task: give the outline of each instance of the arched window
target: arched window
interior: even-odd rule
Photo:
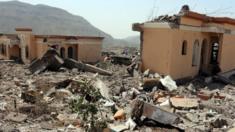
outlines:
[[[63,46],[60,50],[60,54],[62,58],[65,58],[65,48]]]
[[[188,54],[187,53],[187,41],[185,39],[182,44],[181,54],[184,55]]]
[[[192,66],[198,66],[200,55],[200,47],[199,42],[197,39],[194,43],[193,47],[193,51],[192,62]]]
[[[206,64],[206,60],[207,46],[207,41],[205,38],[202,43],[201,56],[201,61],[200,61],[202,65],[205,64]]]
[[[74,55],[73,49],[74,48],[70,47],[68,49],[68,58],[73,58],[73,53]]]

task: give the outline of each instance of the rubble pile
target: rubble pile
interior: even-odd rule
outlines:
[[[209,87],[209,84],[198,85],[199,81],[190,81],[183,85],[179,85],[169,76],[164,76],[157,73],[152,73],[151,70],[147,70],[143,73],[137,74],[137,72],[132,76],[129,75],[127,70],[128,66],[124,65],[115,65],[110,62],[105,62],[107,66],[104,71],[110,71],[114,74],[108,76],[96,74],[95,72],[84,72],[77,69],[67,69],[62,66],[55,71],[45,70],[40,70],[40,74],[32,74],[27,66],[10,62],[0,63],[0,131],[95,131],[149,131],[172,131],[176,132],[183,131],[230,131],[234,130],[235,124],[235,87],[231,85],[225,85],[219,88]]]

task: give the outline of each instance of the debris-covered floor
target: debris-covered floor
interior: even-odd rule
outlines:
[[[164,77],[156,73],[151,73],[147,71],[141,75],[134,73],[134,77],[131,77],[126,70],[127,66],[115,65],[108,62],[99,64],[100,67],[113,72],[113,76],[105,76],[87,72],[82,72],[76,69],[69,70],[62,67],[57,72],[45,71],[40,74],[31,74],[27,65],[13,63],[1,62],[0,67],[0,131],[6,132],[11,131],[31,132],[40,131],[138,131],[145,132],[164,131],[166,132],[171,131],[175,132],[182,131],[210,131],[234,131],[235,123],[235,87],[231,85],[224,85],[214,84],[216,87],[212,84],[208,85],[199,80],[194,80],[181,86],[177,86],[173,80],[168,76]]]

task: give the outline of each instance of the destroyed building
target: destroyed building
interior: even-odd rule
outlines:
[[[233,59],[235,47],[234,43],[235,41],[235,19],[230,18],[226,17],[215,17],[209,16],[195,12],[191,11],[188,6],[184,6],[181,11],[177,14],[172,16],[161,16],[151,21],[143,23],[137,23],[133,24],[133,30],[140,32],[141,36],[141,48],[142,70],[149,69],[162,74],[167,75],[171,75],[174,79],[178,79],[190,77],[194,77],[200,73],[204,73],[211,74],[221,72],[227,72],[231,70],[235,69],[235,61],[232,61]]]
[[[32,29],[28,28],[16,28],[16,34],[1,34],[0,37],[0,59],[15,59],[23,61],[25,63],[30,62],[38,58],[42,57],[45,52],[51,47],[57,50],[61,57],[66,58],[71,58],[77,60],[79,60],[90,63],[99,61],[101,58],[101,51],[102,47],[103,37],[83,36],[72,36],[50,35],[37,35],[33,34]]]

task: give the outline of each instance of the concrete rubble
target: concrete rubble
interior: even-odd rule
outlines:
[[[114,64],[110,61],[105,62],[105,67],[99,64],[91,66],[106,72],[109,71],[113,74],[107,75],[95,74],[102,71],[86,72],[72,68],[65,68],[62,63],[66,62],[66,60],[61,60],[59,55],[56,60],[59,67],[53,67],[57,70],[49,70],[42,67],[29,70],[27,65],[18,64],[11,61],[7,61],[1,62],[0,67],[0,131],[63,131],[159,131],[174,131],[178,132],[183,131],[189,132],[196,131],[234,131],[235,123],[235,87],[229,84],[227,85],[214,81],[207,83],[197,78],[182,84],[172,80],[170,76],[164,76],[157,73],[153,73],[150,69],[143,73],[139,73],[133,76],[128,73],[126,64]],[[32,70],[41,74],[31,74]]]

